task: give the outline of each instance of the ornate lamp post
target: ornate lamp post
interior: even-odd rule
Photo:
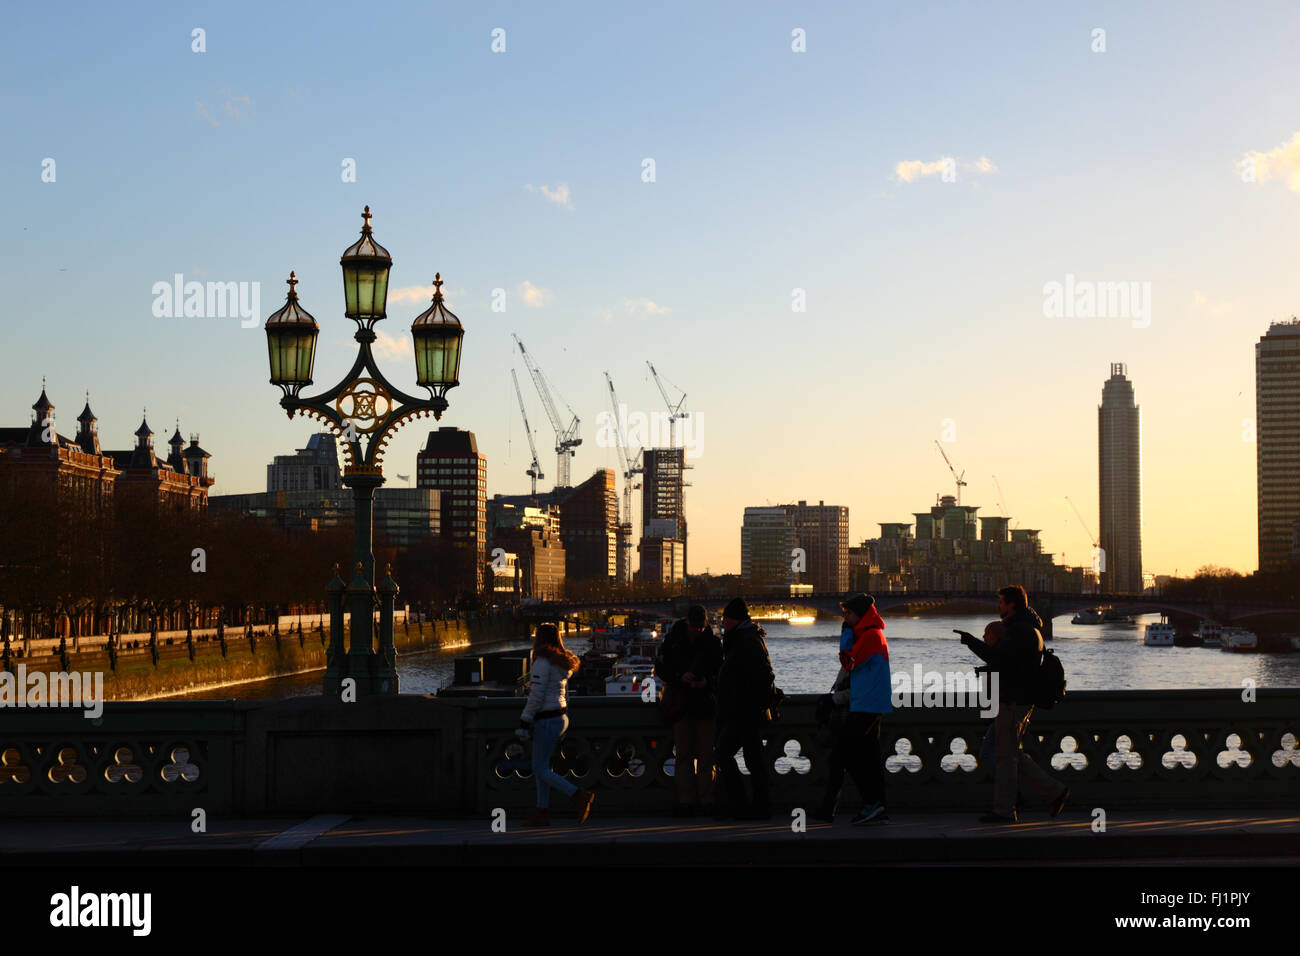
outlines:
[[[291,272],[286,304],[266,320],[272,383],[282,389],[281,405],[291,418],[298,413],[324,422],[343,442],[345,461],[343,484],[353,489],[355,508],[354,573],[347,584],[336,574],[328,586],[331,621],[324,692],[337,695],[342,679],[354,679],[358,693],[398,693],[392,623],[397,587],[389,574],[376,591],[373,546],[373,506],[375,489],[384,483],[381,463],[385,446],[397,428],[409,420],[432,413],[437,420],[448,406],[445,391],[457,385],[463,332],[459,319],[444,306],[440,273],[435,277],[432,305],[411,324],[418,384],[429,391],[429,398],[411,396],[394,387],[377,368],[372,352],[375,323],[385,318],[391,255],[372,238],[369,206],[364,207],[361,238],[342,254],[346,316],[357,323],[358,356],[341,382],[316,396],[298,397],[303,387],[311,384],[318,324],[298,303],[295,274]],[[351,640],[345,656],[343,645],[343,608],[345,601],[351,612]],[[379,647],[375,649],[372,618],[377,603],[380,608]]]

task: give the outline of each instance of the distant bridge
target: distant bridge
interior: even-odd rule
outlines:
[[[1168,598],[1158,593],[1130,594],[1030,592],[1030,603],[1045,623],[1045,637],[1051,638],[1053,619],[1086,608],[1101,606],[1121,608],[1132,613],[1163,613],[1228,623],[1269,615],[1287,614],[1300,615],[1300,605],[1240,603]],[[552,601],[526,606],[525,616],[535,619],[566,617],[575,612],[586,610],[635,611],[678,617],[682,616],[689,605],[697,603],[719,613],[731,597],[676,596],[655,598],[613,598],[598,600]],[[872,595],[881,612],[919,605],[970,604],[996,609],[996,594],[986,591],[932,590],[901,592],[877,592]],[[838,614],[845,595],[840,592],[823,592],[793,596],[783,591],[746,593],[739,596],[751,607],[778,605],[806,608]]]

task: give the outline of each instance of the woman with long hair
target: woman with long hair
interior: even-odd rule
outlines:
[[[516,734],[522,740],[533,739],[532,769],[537,788],[537,808],[531,817],[525,821],[525,826],[549,826],[549,794],[552,787],[569,796],[577,811],[579,824],[586,821],[595,798],[593,794],[577,786],[552,770],[550,764],[552,752],[569,727],[566,705],[566,681],[579,667],[580,659],[565,647],[556,624],[540,624],[534,637],[530,689]]]

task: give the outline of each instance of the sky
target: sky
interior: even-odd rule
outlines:
[[[62,433],[71,435],[87,389],[107,448],[128,448],[145,407],[160,450],[177,421],[210,451],[215,495],[263,490],[267,462],[306,444],[313,422],[285,417],[269,379],[262,319],[281,305],[292,268],[301,302],[321,324],[313,392],[334,384],[355,358],[337,256],[357,238],[363,204],[395,261],[378,350],[387,377],[415,392],[409,325],[427,304],[435,271],[466,330],[460,383],[440,424],[472,429],[488,462],[488,494],[526,492],[529,454],[509,372],[518,368],[547,481],[555,480],[554,435],[513,347],[516,332],[583,423],[574,480],[620,462],[595,426],[609,406],[605,370],[632,412],[665,410],[645,362],[686,393],[696,451],[686,495],[691,571],[738,572],[743,508],[805,499],[848,506],[855,542],[954,491],[937,439],[967,481],[962,502],[1041,530],[1045,548],[1070,564],[1088,564],[1097,521],[1097,407],[1111,362],[1125,362],[1143,414],[1143,570],[1184,574],[1206,564],[1256,568],[1253,345],[1270,325],[1297,312],[1300,190],[1299,9],[1292,3],[1068,4],[378,4],[352,8],[228,3],[15,6],[3,38],[0,165],[9,223],[0,242],[6,285],[0,380],[0,424],[25,425],[45,375]],[[156,316],[154,288],[181,273],[187,282],[243,282],[260,293],[257,319]],[[1052,311],[1051,284],[1137,283],[1127,309]],[[386,475],[411,474],[431,419],[406,427],[388,447]]]

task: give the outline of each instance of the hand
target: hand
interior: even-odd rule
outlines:
[[[524,727],[518,727],[514,732],[515,736],[521,741],[527,741],[530,737],[530,731]]]
[[[839,661],[842,667],[846,669],[850,669],[851,656],[849,651],[845,650],[841,650],[839,653]]]
[[[974,636],[967,632],[956,629],[953,629],[954,633],[958,633],[960,636],[960,640],[964,645],[969,644],[975,640]]]

